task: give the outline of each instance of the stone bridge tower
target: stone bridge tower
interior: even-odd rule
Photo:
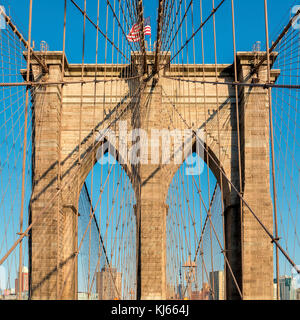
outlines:
[[[235,89],[229,85],[219,85],[217,97],[215,84],[205,84],[207,109],[203,108],[204,98],[204,85],[200,83],[187,84],[182,82],[182,92],[174,92],[173,81],[163,76],[189,78],[196,80],[216,81],[216,68],[218,81],[234,81],[234,71],[232,65],[171,65],[161,70],[159,76],[142,82],[141,89],[135,94],[140,81],[136,79],[127,80],[125,74],[133,74],[139,69],[140,55],[133,52],[131,65],[84,65],[83,74],[84,84],[66,84],[62,87],[58,82],[63,80],[68,82],[81,80],[81,65],[68,63],[62,52],[48,52],[43,58],[50,71],[42,80],[50,84],[36,88],[33,100],[35,135],[33,139],[33,191],[31,205],[31,219],[37,221],[30,232],[30,287],[32,299],[56,299],[61,295],[63,299],[77,299],[77,233],[78,193],[96,160],[96,149],[102,145],[97,139],[98,130],[106,128],[119,132],[119,123],[127,121],[128,131],[141,128],[150,136],[151,129],[166,130],[202,129],[206,138],[205,143],[204,159],[211,158],[210,167],[217,179],[223,186],[223,194],[227,256],[245,299],[273,299],[273,248],[270,240],[248,210],[240,204],[239,198],[225,178],[220,173],[218,166],[222,167],[227,177],[238,187],[239,183]],[[168,210],[166,199],[170,183],[180,164],[150,163],[150,156],[146,154],[149,164],[132,165],[126,158],[122,165],[131,180],[137,199],[135,210],[137,221],[137,262],[138,296],[142,299],[166,299],[166,217]],[[269,115],[266,89],[259,87],[239,87],[242,178],[242,193],[247,202],[270,231],[273,227],[269,174]],[[248,77],[254,58],[254,53],[242,52],[237,54],[239,81],[252,82],[252,77]],[[239,295],[229,272],[226,272],[227,299],[238,299]],[[266,63],[257,72],[261,81],[266,81]],[[147,64],[150,72],[154,61],[154,53],[147,52]],[[36,80],[41,71],[38,64],[32,61],[33,76]],[[161,53],[160,65],[164,65],[169,59],[169,54]],[[278,72],[272,70],[272,81],[276,80]],[[99,82],[94,85],[95,67]],[[121,150],[116,151],[117,157],[123,156]],[[216,114],[219,113],[219,133]],[[61,74],[63,60],[65,72]],[[175,149],[171,143],[171,156]],[[100,82],[106,79],[114,80],[110,82]]]

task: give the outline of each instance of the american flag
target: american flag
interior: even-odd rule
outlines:
[[[128,35],[127,36],[128,41],[131,42],[138,42],[140,39],[140,27],[139,23],[135,23],[132,27]],[[144,35],[147,35],[151,36],[151,29],[150,16],[144,19]]]

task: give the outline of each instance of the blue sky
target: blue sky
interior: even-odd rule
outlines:
[[[35,41],[36,47],[39,47],[40,41],[45,40],[49,45],[50,50],[62,50],[62,35],[64,4],[64,0],[53,0],[51,1],[33,1],[33,8],[32,37]],[[264,25],[264,0],[242,1],[235,1],[235,9],[237,42],[237,50],[242,51],[252,50],[252,45],[257,41],[265,42]],[[232,40],[231,17],[231,1],[227,0],[217,14],[216,20],[218,51],[218,59],[220,63],[232,63]],[[70,62],[76,63],[81,63],[82,41],[82,16],[70,1],[68,1],[67,46],[67,56]],[[279,0],[269,1],[269,22],[271,39],[275,39],[282,24],[287,22],[289,15],[289,10],[298,1],[290,0],[283,1]],[[11,12],[14,19],[27,36],[28,10],[28,5],[29,1],[19,0],[2,2],[12,3]],[[152,34],[152,43],[155,39],[156,27],[157,1],[149,0],[144,2],[144,16],[151,16]],[[90,17],[96,22],[97,12],[97,1],[87,1],[87,11]],[[87,43],[93,48],[95,40],[93,28],[87,22]],[[203,0],[203,18],[209,15],[211,8],[211,0]],[[89,45],[87,45],[86,62],[92,63],[95,59],[93,50],[89,53]],[[211,31],[207,29],[205,37],[211,41],[207,42],[207,51],[211,51],[208,46],[213,40]],[[195,15],[199,10],[199,1],[196,1],[194,7]],[[77,3],[83,8],[84,0],[78,0]],[[102,14],[102,20],[106,17],[103,11]],[[101,21],[104,27],[106,21]],[[195,21],[195,27],[200,24]],[[211,59],[210,53],[206,58]]]
[[[32,37],[35,41],[37,47],[42,40],[47,41],[51,50],[62,50],[62,37],[64,0],[53,0],[51,1],[33,1],[33,8]],[[235,7],[237,42],[237,49],[241,51],[252,50],[253,43],[257,41],[265,42],[264,27],[264,1],[260,0],[254,0],[252,1],[235,1]],[[232,63],[231,1],[227,0],[217,14],[217,33],[218,51],[220,62]],[[68,0],[68,11],[70,19],[68,22],[67,39],[67,43],[70,43],[70,52],[67,52],[68,59],[72,62],[81,62],[82,17],[74,6]],[[269,1],[269,16],[270,34],[275,36],[281,24],[286,21],[289,16],[289,9],[298,2],[291,0],[283,1],[277,0]],[[2,2],[11,3],[11,12],[14,19],[27,35],[27,25],[28,5],[29,1],[19,0]],[[157,1],[144,1],[144,14],[151,17],[153,41],[156,33],[156,21]],[[88,13],[96,23],[96,5],[97,1],[87,1],[87,9]],[[207,16],[211,9],[211,0],[204,1],[203,17]],[[195,14],[199,9],[199,2],[196,0],[194,7]],[[93,32],[88,32],[87,43],[90,37],[94,43]],[[83,8],[83,0],[76,1]],[[88,30],[92,31],[91,27],[87,26]],[[91,61],[95,58],[91,54]],[[195,26],[198,25],[195,20]]]

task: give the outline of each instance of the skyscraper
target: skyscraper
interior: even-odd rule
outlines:
[[[106,300],[121,299],[122,297],[122,273],[118,272],[116,268],[104,268],[100,271],[102,272],[97,272],[96,279],[96,289],[98,294],[99,300]]]
[[[28,292],[29,288],[28,270],[28,268],[24,266],[22,269],[21,278],[21,293]],[[19,290],[19,278],[15,279],[15,290],[17,294]]]
[[[214,295],[212,298],[214,300],[224,300],[225,297],[224,292],[224,271],[213,271],[215,272],[210,272],[209,278],[210,276],[210,283],[212,287]]]
[[[293,296],[293,291],[292,293],[291,283],[292,279],[290,276],[284,275],[285,276],[280,276],[278,280],[278,284],[277,283],[276,279],[274,279],[274,284],[278,285],[279,285],[279,288],[280,300],[291,300],[296,298],[294,297]]]

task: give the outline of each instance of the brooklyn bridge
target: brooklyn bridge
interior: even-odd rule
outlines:
[[[147,3],[140,0],[56,0],[43,4],[30,0],[17,4],[7,0],[0,7],[0,178],[0,295],[1,299],[68,300],[300,300],[299,138],[300,16],[300,6],[295,6],[293,1],[278,1],[256,0],[243,5],[237,0],[158,0]]]

